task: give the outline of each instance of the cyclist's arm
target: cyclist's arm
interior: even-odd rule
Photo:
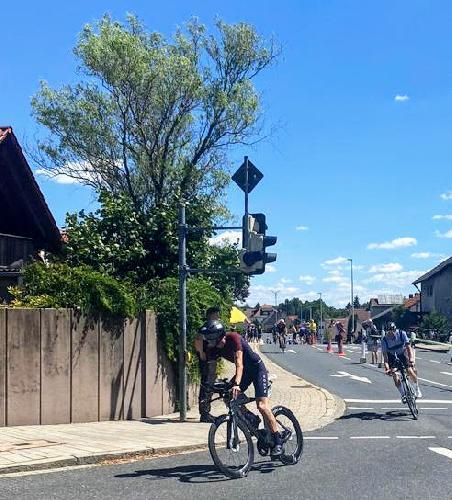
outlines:
[[[243,351],[239,350],[235,352],[235,360],[236,372],[234,377],[235,381],[236,386],[240,385],[243,373]]]
[[[204,352],[203,345],[203,340],[201,335],[197,335],[194,341],[194,346],[201,360],[205,361],[206,359],[206,353]]]
[[[409,345],[411,344],[406,344],[405,348],[408,356],[408,359],[409,363],[414,363],[413,359],[414,359],[413,355],[413,351],[411,346]]]

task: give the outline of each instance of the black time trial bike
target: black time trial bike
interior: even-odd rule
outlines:
[[[232,396],[232,387],[230,382],[226,379],[216,382],[210,387],[211,391],[219,395],[211,401],[223,399],[229,413],[217,417],[210,427],[208,438],[209,451],[214,462],[218,469],[227,476],[233,478],[241,478],[246,476],[254,462],[254,449],[253,438],[255,438],[257,449],[260,455],[265,456],[270,454],[270,458],[279,460],[286,465],[293,465],[298,463],[303,451],[303,435],[301,426],[291,410],[282,406],[275,406],[272,410],[278,424],[283,442],[283,454],[277,457],[271,457],[271,450],[274,444],[272,434],[265,422],[263,427],[259,428],[260,418],[244,407],[257,398],[251,398],[242,392],[235,400]],[[269,394],[271,394],[271,385],[273,381],[269,380]]]

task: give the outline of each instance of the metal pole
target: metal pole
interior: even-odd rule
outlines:
[[[319,293],[320,299],[320,333],[323,334],[323,330],[322,325],[323,317],[322,300],[322,293]]]
[[[353,281],[353,259],[347,259],[350,261],[351,271],[351,304],[352,324],[352,328],[351,330],[353,336],[355,328],[354,321],[354,300]]]
[[[187,324],[186,297],[187,270],[186,265],[186,241],[187,233],[185,213],[185,204],[181,203],[179,210],[179,329],[179,389],[180,411],[180,421],[186,421],[187,406],[186,389],[187,383],[186,360]]]
[[[243,233],[245,241],[242,242],[242,248],[246,248],[246,244],[248,241],[248,237],[249,229],[248,225],[249,205],[248,193],[249,187],[249,169],[248,156],[244,156],[245,170],[245,223]]]
[[[272,292],[274,295],[275,310],[276,316],[276,323],[278,320],[278,310],[277,297],[279,292],[278,291],[274,291]]]

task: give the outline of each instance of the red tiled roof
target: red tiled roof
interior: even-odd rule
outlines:
[[[413,297],[406,299],[403,305],[404,307],[408,309],[420,302],[420,296],[419,294],[415,294]]]

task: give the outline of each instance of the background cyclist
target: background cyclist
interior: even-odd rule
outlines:
[[[385,373],[392,376],[395,384],[401,395],[403,404],[405,401],[405,393],[399,377],[395,370],[397,367],[397,360],[398,358],[407,371],[409,377],[414,383],[416,387],[416,397],[423,397],[420,391],[416,374],[414,370],[414,361],[412,349],[406,332],[398,329],[395,324],[391,322],[387,327],[385,336],[382,340],[381,344],[384,361]]]

